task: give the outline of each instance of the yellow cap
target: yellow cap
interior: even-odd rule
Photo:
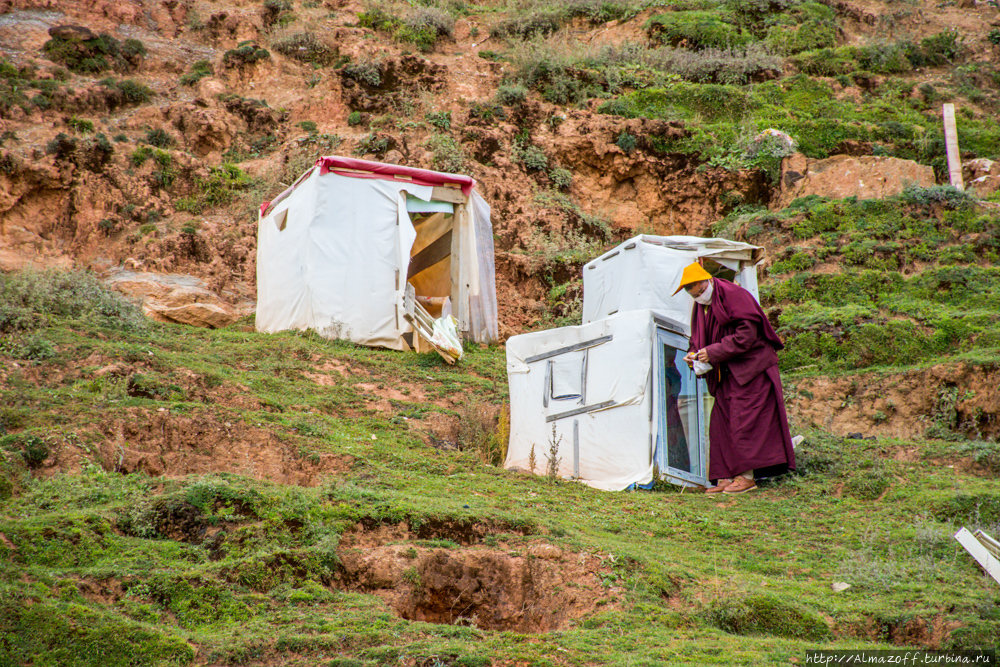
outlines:
[[[683,288],[688,285],[702,281],[711,279],[711,275],[698,263],[694,263],[685,267],[679,285],[673,294],[674,296]]]

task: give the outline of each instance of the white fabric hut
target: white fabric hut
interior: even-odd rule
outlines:
[[[764,258],[764,249],[733,241],[680,236],[666,237],[639,235],[583,266],[583,324],[511,337],[506,343],[512,429],[505,466],[528,471],[533,448],[537,474],[545,474],[552,444],[557,443],[558,474],[603,490],[618,490],[653,482],[654,465],[664,479],[683,485],[707,485],[708,420],[713,400],[682,358],[688,347],[692,301],[685,291],[673,295],[684,267],[699,260],[712,274],[733,280],[757,296],[756,265]]]
[[[457,318],[459,332],[466,341],[487,342],[497,341],[497,313],[493,240],[489,206],[475,189],[475,181],[471,177],[335,156],[324,157],[273,200],[261,205],[258,228],[256,328],[263,332],[313,329],[324,337],[347,339],[361,344],[401,350],[420,349],[431,334],[412,318],[414,301],[434,319],[450,312]],[[425,335],[414,336],[414,325]]]

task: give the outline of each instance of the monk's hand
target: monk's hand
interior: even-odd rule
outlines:
[[[703,348],[696,353],[695,358],[699,361],[706,363],[709,363],[709,356],[706,349]]]
[[[693,366],[693,363],[696,359],[696,352],[689,352],[683,357],[683,361],[685,361],[689,366],[689,367]]]

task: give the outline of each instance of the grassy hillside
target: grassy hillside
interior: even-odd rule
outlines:
[[[0,653],[4,664],[71,665],[249,664],[350,665],[544,665],[787,664],[811,647],[987,647],[1000,634],[1000,610],[995,585],[950,537],[959,525],[999,532],[1000,500],[993,481],[1000,468],[1000,448],[985,442],[973,453],[959,443],[847,440],[814,431],[799,458],[799,473],[744,497],[716,499],[671,488],[610,495],[573,483],[511,473],[489,464],[497,407],[506,397],[503,350],[477,349],[456,369],[431,356],[368,350],[303,334],[260,335],[245,326],[211,332],[146,322],[83,274],[9,274],[3,280],[2,476],[0,514]],[[215,472],[201,473],[202,449],[216,452]],[[270,483],[295,469],[302,485]],[[251,452],[241,463],[224,452]],[[852,585],[837,594],[833,582]]]

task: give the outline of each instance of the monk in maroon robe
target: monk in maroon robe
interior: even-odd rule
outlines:
[[[707,492],[741,493],[757,488],[753,477],[770,477],[795,468],[793,446],[787,421],[776,351],[784,347],[757,301],[747,290],[726,280],[711,277],[696,263],[684,271],[689,282],[681,284],[695,300],[692,316],[690,348],[687,360],[691,363],[711,364],[712,368],[704,373],[709,393],[715,398],[709,429],[710,454],[709,478],[718,484]]]

